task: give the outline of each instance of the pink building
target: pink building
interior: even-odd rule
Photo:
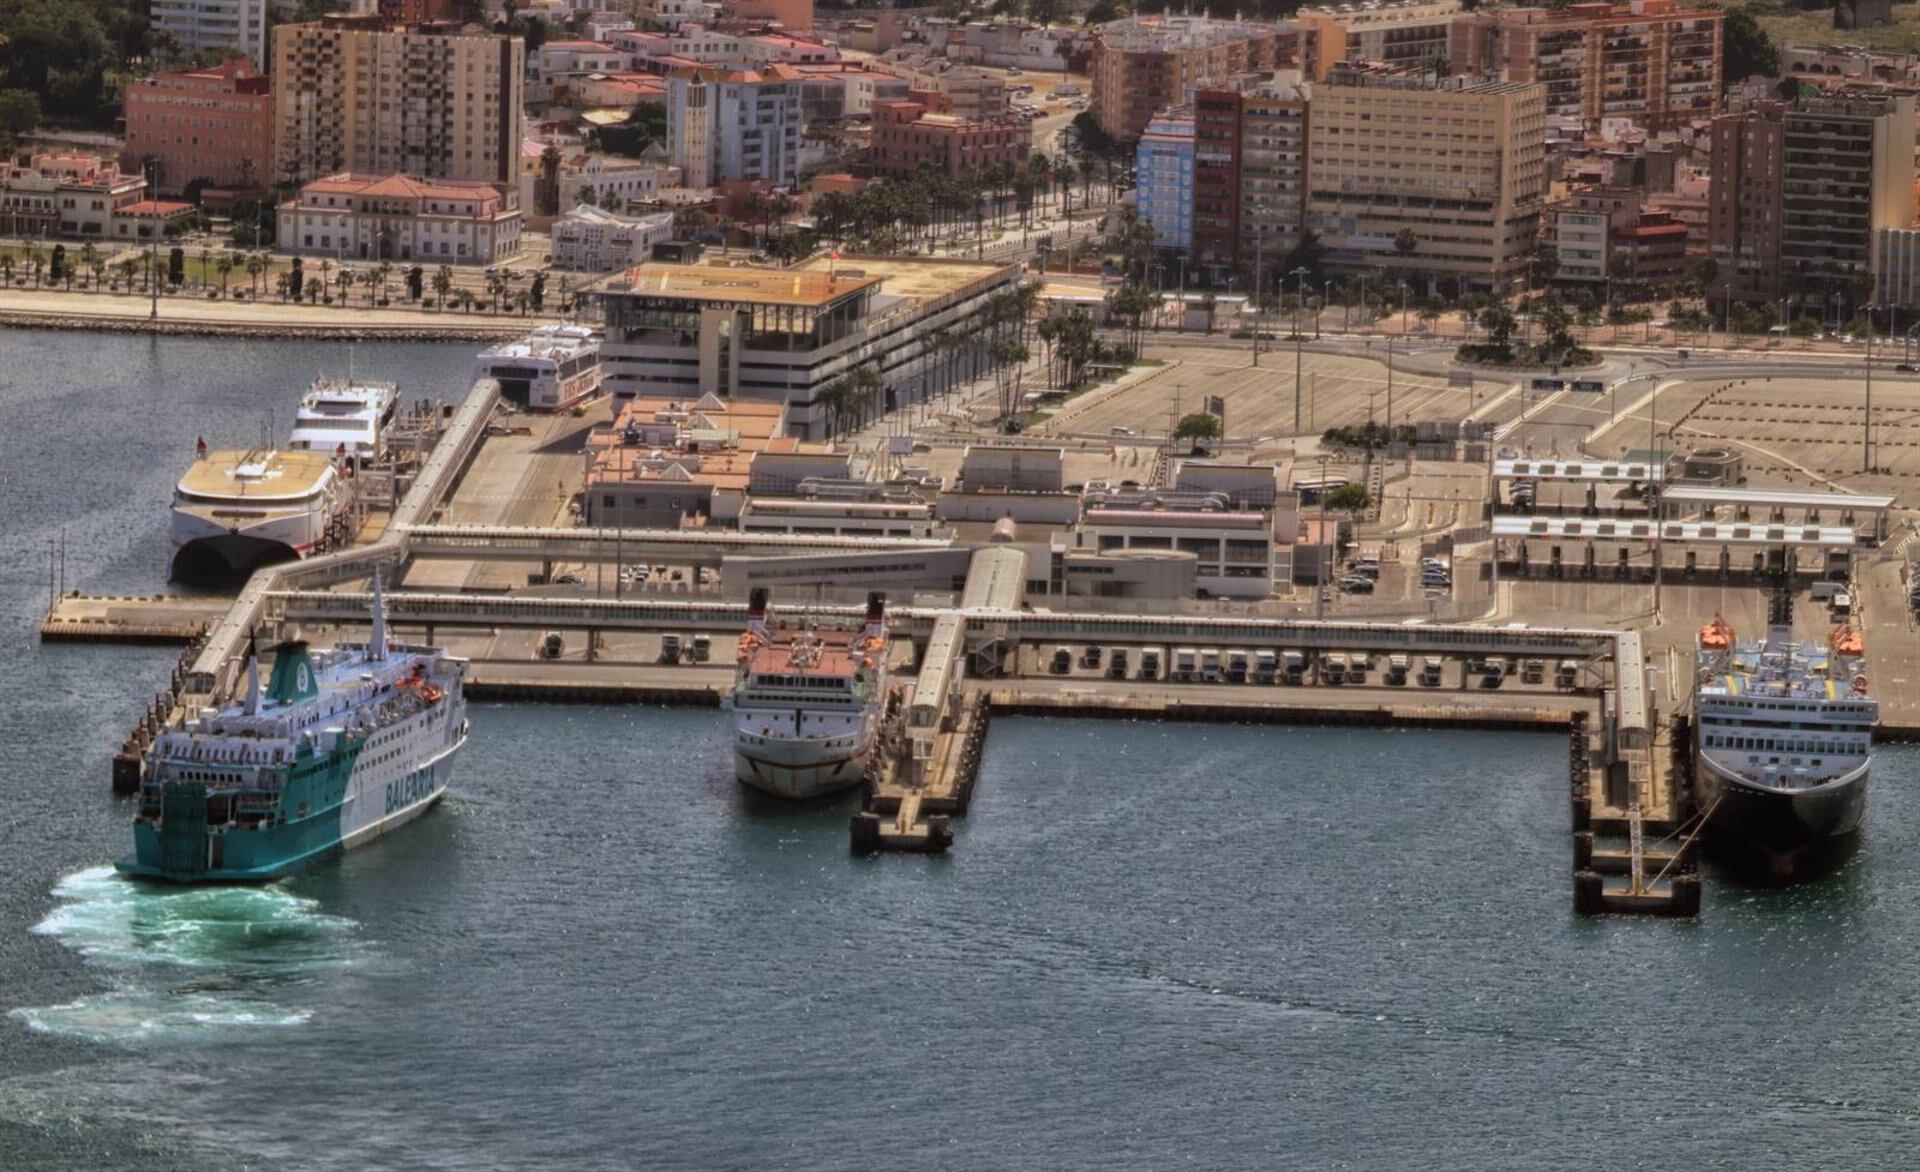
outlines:
[[[971,172],[990,172],[1004,165],[1020,166],[1030,154],[1032,134],[1029,123],[1013,120],[973,120],[946,113],[931,113],[922,101],[895,101],[873,103],[869,165],[874,174],[902,176],[930,167],[956,178]]]
[[[238,57],[210,68],[162,74],[128,84],[122,103],[126,137],[121,166],[137,174],[149,159],[157,169],[156,190],[177,194],[197,179],[220,189],[263,189],[273,181],[266,171],[272,145],[272,99],[269,78]]]

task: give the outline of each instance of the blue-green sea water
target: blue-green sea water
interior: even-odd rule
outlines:
[[[107,761],[140,701],[165,678],[170,650],[38,645],[48,537],[67,531],[69,578],[90,589],[160,588],[167,489],[195,439],[281,426],[314,372],[345,369],[345,348],[16,332],[0,334],[0,582],[0,1169],[1204,1168],[1909,1167],[1920,1125],[1920,753],[1882,751],[1864,847],[1833,877],[1785,892],[1746,889],[1711,875],[1698,923],[1573,918],[1560,736],[1003,719],[993,725],[975,804],[950,858],[849,859],[850,799],[797,809],[755,801],[733,782],[722,713],[609,707],[476,706],[452,800],[401,834],[272,888],[181,892],[127,885],[108,866],[127,847],[129,807],[107,796]],[[360,346],[356,368],[449,395],[464,383],[466,346]]]

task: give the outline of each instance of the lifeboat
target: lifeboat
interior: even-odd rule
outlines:
[[[1864,639],[1858,630],[1848,624],[1843,625],[1834,632],[1831,638],[1831,647],[1834,653],[1845,656],[1858,656],[1864,653]]]
[[[1729,648],[1732,644],[1734,633],[1729,624],[1721,616],[1717,615],[1702,627],[1699,636],[1699,644],[1703,649],[1714,650],[1723,650]]]

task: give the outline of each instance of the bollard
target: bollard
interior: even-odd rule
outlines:
[[[1580,915],[1597,915],[1603,910],[1602,887],[1602,876],[1596,872],[1585,869],[1574,874],[1574,911]]]
[[[1671,914],[1675,916],[1695,917],[1699,915],[1701,898],[1701,884],[1700,877],[1696,872],[1677,876],[1672,881]]]
[[[852,816],[850,827],[850,853],[859,856],[869,856],[880,852],[880,816],[875,813],[863,811]]]

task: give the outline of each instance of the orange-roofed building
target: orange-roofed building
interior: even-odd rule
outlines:
[[[279,251],[357,260],[418,261],[422,263],[492,264],[518,254],[520,246],[521,213],[516,192],[483,182],[421,179],[403,174],[373,176],[342,173],[306,183],[297,196],[279,208]]]
[[[992,174],[1003,167],[1022,165],[1031,151],[1032,129],[1028,123],[1013,119],[982,120],[964,119],[949,113],[934,113],[918,101],[892,101],[873,104],[869,164],[876,175],[905,176],[930,168],[956,179],[969,174]]]

